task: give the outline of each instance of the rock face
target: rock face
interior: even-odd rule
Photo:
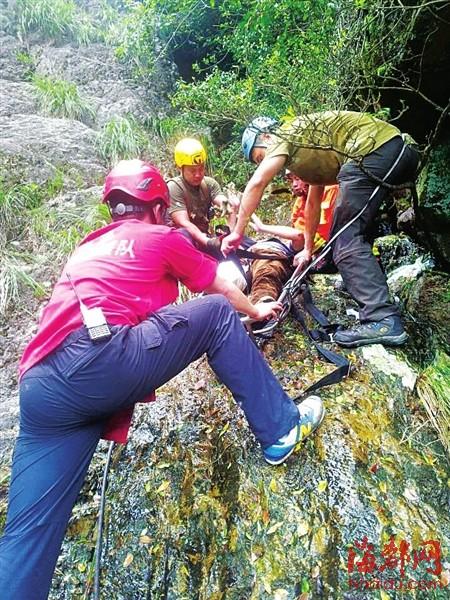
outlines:
[[[412,316],[405,318],[412,341],[402,350],[392,351],[378,346],[346,353],[352,364],[351,375],[340,384],[321,391],[327,412],[323,425],[283,467],[267,466],[242,414],[226,390],[218,383],[203,358],[161,389],[156,403],[137,407],[130,443],[115,449],[109,476],[101,576],[101,597],[116,600],[305,600],[309,599],[358,600],[374,598],[373,588],[382,589],[381,599],[403,597],[399,585],[424,588],[416,598],[447,598],[450,533],[449,460],[416,392],[415,382],[423,365],[438,348],[447,348],[440,333],[446,317],[444,282],[421,257],[421,251],[405,236],[380,243],[385,269],[392,273],[392,290]],[[99,197],[106,166],[95,153],[98,130],[111,115],[158,116],[166,101],[133,84],[114,59],[110,48],[97,44],[87,48],[35,44],[28,49],[36,72],[76,82],[81,92],[97,108],[93,124],[37,114],[29,80],[29,65],[16,59],[23,46],[5,33],[0,62],[3,80],[0,95],[0,161],[8,166],[7,181],[45,185],[57,171],[64,173],[63,190],[49,201],[63,223],[64,211],[80,209]],[[99,492],[107,445],[101,443],[74,511],[53,582],[50,600],[85,599],[92,591]],[[27,293],[26,311],[11,311],[0,321],[0,519],[4,518],[11,451],[18,424],[17,360],[36,327],[35,316],[46,300]],[[329,370],[291,320],[285,320],[264,353],[286,390],[295,396]],[[350,322],[346,309],[354,306],[345,294],[334,290],[334,276],[316,276],[313,287],[316,300],[333,321]],[[48,292],[60,267],[48,244],[35,274]],[[415,346],[414,314],[423,320],[420,339],[434,340],[419,361]],[[27,245],[26,230],[14,244]],[[393,271],[417,263],[415,270]],[[441,290],[426,301],[428,290]]]
[[[75,49],[70,46],[44,48],[35,69],[37,74],[57,78],[63,78],[76,83],[79,90],[91,103],[95,110],[96,116],[96,126],[100,127],[114,116],[124,116],[129,114],[141,121],[150,115],[160,116],[168,110],[168,103],[156,89],[143,87],[131,82],[125,69],[114,58],[113,50],[100,44],[94,44],[88,47]]]
[[[52,177],[57,169],[69,169],[78,173],[86,184],[92,184],[100,181],[106,172],[105,167],[95,156],[95,144],[96,134],[93,130],[82,123],[66,119],[58,119],[27,114],[16,114],[9,117],[0,117],[0,153],[4,158],[11,157],[19,160],[22,166],[22,181],[43,183]]]

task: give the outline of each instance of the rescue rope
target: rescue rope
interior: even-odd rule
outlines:
[[[104,514],[109,467],[110,465],[112,453],[114,447],[114,443],[112,440],[109,445],[106,461],[103,474],[98,520],[97,531],[97,538],[95,552],[94,581],[94,600],[100,600],[100,574],[101,564],[102,546],[103,530]]]

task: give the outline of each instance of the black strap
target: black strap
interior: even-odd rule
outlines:
[[[317,332],[310,330],[306,324],[305,316],[297,305],[292,304],[291,309],[291,313],[295,320],[299,322],[303,330],[314,345],[321,356],[330,363],[336,365],[336,369],[327,375],[325,375],[306,389],[303,393],[293,399],[298,400],[305,395],[328,385],[332,385],[341,381],[350,373],[350,362],[343,356],[325,348],[317,342]],[[304,284],[300,293],[303,298],[303,305],[305,309],[325,330],[324,332],[318,331],[322,334],[321,341],[329,340],[329,332],[336,328],[331,325],[325,315],[314,304],[309,286]]]

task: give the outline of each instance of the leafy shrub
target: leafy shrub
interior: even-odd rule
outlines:
[[[34,76],[33,81],[40,110],[48,114],[53,116],[84,121],[90,121],[94,116],[94,111],[88,102],[80,95],[76,84],[65,80],[60,80],[45,76]]]
[[[147,136],[144,130],[136,121],[133,117],[120,117],[116,116],[106,123],[98,137],[97,146],[99,154],[104,160],[110,164],[115,164],[118,160],[125,159],[137,158],[142,156],[147,146]]]

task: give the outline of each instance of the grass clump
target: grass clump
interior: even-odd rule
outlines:
[[[122,159],[140,158],[147,148],[148,144],[148,137],[145,131],[136,121],[133,117],[123,117],[115,116],[105,124],[101,132],[97,141],[97,148],[100,155],[108,164],[112,165]]]
[[[31,272],[39,262],[41,254],[37,249],[39,245],[38,234],[33,226],[34,219],[36,214],[43,214],[48,211],[44,203],[45,200],[56,195],[61,191],[63,184],[63,172],[57,171],[54,177],[44,185],[33,183],[24,184],[8,183],[0,179],[0,316],[5,315],[9,308],[20,304],[25,288],[31,289],[36,296],[43,296],[46,290],[32,277]]]
[[[42,252],[51,251],[55,263],[62,263],[84,237],[92,231],[105,225],[111,219],[106,205],[99,203],[98,197],[93,197],[76,206],[71,202],[64,202],[63,208],[50,208],[44,205],[30,216],[30,226],[36,239],[47,248]]]
[[[124,27],[122,17],[117,8],[109,4],[107,0],[101,0],[92,15],[73,0],[17,0],[14,7],[15,25],[19,38],[24,39],[28,34],[37,32],[45,39],[49,39],[58,42],[72,41],[79,45],[85,45],[97,41],[103,41],[109,45],[116,46],[121,38]]]
[[[39,185],[33,183],[21,185],[6,186],[0,179],[0,229],[1,233],[0,246],[4,246],[7,241],[14,239],[23,233],[26,226],[27,218],[27,212],[38,207],[42,202],[44,194]]]
[[[94,116],[94,110],[90,105],[80,94],[77,87],[74,83],[64,80],[60,80],[45,76],[34,76],[33,81],[40,110],[47,114],[52,116],[77,120],[84,122],[91,120]]]
[[[16,57],[17,63],[25,69],[23,75],[24,79],[28,81],[32,80],[36,69],[36,65],[35,58],[28,52],[24,50],[19,50],[21,51],[16,52]]]
[[[74,0],[18,0],[16,6],[19,33],[24,35],[30,32],[37,31],[50,38],[56,39],[60,39],[69,34],[74,26],[77,8]]]
[[[450,456],[450,390],[449,386],[450,376],[450,357],[444,352],[438,352],[434,361],[422,374],[417,385],[417,389],[419,397],[423,403],[432,424],[438,433],[442,443]]]
[[[24,287],[31,288],[36,296],[43,297],[46,292],[42,285],[37,282],[28,272],[31,266],[34,261],[34,257],[26,253],[17,251],[13,244],[0,247],[0,260],[1,264],[0,273],[0,315],[4,316],[10,306],[16,306],[21,303]]]

